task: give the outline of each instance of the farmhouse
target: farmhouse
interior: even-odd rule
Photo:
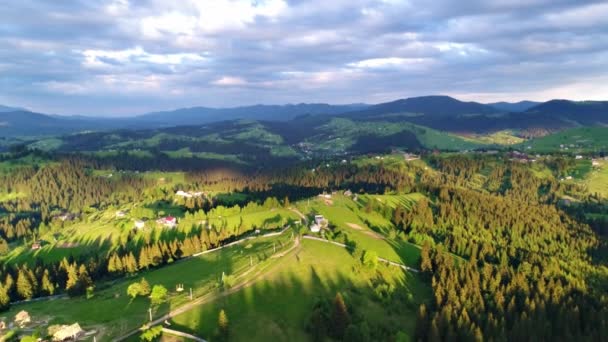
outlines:
[[[134,224],[135,228],[139,229],[143,229],[145,226],[145,221],[144,221],[140,219],[136,219],[134,222]]]
[[[351,190],[346,189],[348,190],[344,191],[343,195],[346,196],[350,197],[351,195],[352,197],[352,193]]]
[[[32,250],[37,250],[41,249],[41,244],[40,242],[36,242],[32,244],[31,249]]]
[[[311,232],[316,233],[320,232],[321,230],[322,229],[327,227],[328,225],[328,220],[323,217],[325,216],[321,215],[315,215],[313,224],[310,227]]]
[[[178,190],[175,195],[179,197],[190,198],[193,196],[189,193],[182,190]]]
[[[576,160],[580,160],[584,158],[583,157],[582,155],[576,155],[575,158]]]
[[[15,317],[14,322],[21,328],[25,327],[25,326],[31,322],[31,320],[30,316],[28,312],[24,310],[21,310]]]
[[[602,164],[598,161],[600,160],[593,159],[592,162],[592,166],[595,166],[596,167],[601,165]]]
[[[124,218],[126,216],[126,212],[122,211],[123,210],[118,210],[115,214],[116,217],[119,218]]]
[[[176,227],[177,223],[177,219],[175,217],[171,216],[166,216],[168,217],[161,218],[156,221],[156,223],[162,225],[167,228],[172,228]]]
[[[76,340],[84,334],[84,332],[78,323],[75,323],[71,325],[64,325],[57,331],[53,335],[53,341],[61,341]]]
[[[319,225],[313,223],[310,227],[310,231],[314,233],[316,233],[320,232],[321,228]]]
[[[404,153],[404,159],[407,161],[411,161],[420,159],[420,156],[413,154],[408,153]]]
[[[195,192],[189,191],[187,192],[182,190],[178,190],[175,195],[179,197],[188,198],[196,197],[200,197],[204,195],[204,193],[200,191]]]

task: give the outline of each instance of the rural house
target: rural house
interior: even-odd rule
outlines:
[[[327,227],[328,225],[328,220],[323,217],[325,216],[321,215],[315,215],[313,224],[310,227],[311,232],[316,233],[320,232],[321,230],[322,229]]]
[[[53,341],[63,341],[76,340],[84,334],[84,332],[78,323],[75,323],[71,325],[64,325],[57,331],[53,335]]]
[[[26,327],[25,326],[31,322],[31,320],[30,316],[28,312],[24,310],[23,310],[16,314],[14,321],[20,328]]]
[[[173,228],[177,226],[177,220],[175,217],[171,216],[167,216],[159,219],[156,221],[157,224],[162,225],[167,228]]]
[[[136,219],[134,222],[134,224],[135,228],[139,229],[143,229],[145,226],[145,221],[144,221],[140,219]]]

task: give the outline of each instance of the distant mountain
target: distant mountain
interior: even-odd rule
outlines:
[[[542,103],[540,102],[529,101],[525,100],[526,101],[512,102],[514,103],[508,102],[504,102],[488,103],[487,105],[495,108],[501,111],[508,112],[523,112]]]
[[[360,111],[342,114],[343,116],[362,121],[370,121],[409,122],[443,131],[462,133],[483,133],[509,129],[514,129],[529,132],[544,132],[543,134],[577,126],[608,125],[608,102],[592,101],[579,102],[564,100],[554,100],[539,104],[521,112],[510,112],[498,109],[491,106],[474,102],[463,102],[447,96],[423,96],[374,105]]]
[[[144,114],[127,120],[134,123],[139,122],[149,124],[155,123],[162,126],[190,125],[207,123],[225,120],[243,119],[260,120],[286,121],[302,115],[330,115],[360,110],[369,106],[362,104],[337,105],[321,104],[302,104],[274,105],[259,105],[229,108],[220,108],[198,107],[178,109],[173,111],[167,111]]]
[[[403,116],[407,117],[426,116],[437,118],[442,117],[448,117],[495,114],[501,111],[490,106],[475,102],[463,102],[448,96],[435,95],[437,96],[427,96],[402,99],[390,102],[374,105],[354,113],[353,116],[360,117],[387,116]]]
[[[0,105],[0,113],[5,112],[11,112],[23,110],[24,109],[19,108],[6,106],[2,105]]]
[[[544,115],[581,125],[589,125],[608,124],[608,101],[581,101],[559,100],[551,100],[528,109],[525,113],[537,115]]]
[[[518,130],[524,134],[535,136],[579,126],[608,125],[608,102],[594,101],[579,102],[564,100],[554,100],[539,104],[520,112],[502,110],[489,105],[473,102],[463,102],[448,96],[424,96],[398,100],[374,105],[356,104],[346,105],[313,104],[263,105],[229,108],[217,108],[197,107],[180,109],[173,111],[151,113],[133,117],[121,118],[112,118],[48,115],[21,110],[0,112],[0,137],[60,135],[85,131],[99,131],[119,129],[134,130],[193,125],[201,125],[216,122],[243,119],[258,121],[273,122],[276,129],[288,129],[294,134],[294,138],[285,137],[289,141],[297,141],[296,137],[305,136],[311,133],[294,126],[280,124],[296,119],[303,126],[324,124],[336,116],[356,121],[391,122],[395,123],[406,122],[439,130],[458,133],[485,133],[508,129]]]

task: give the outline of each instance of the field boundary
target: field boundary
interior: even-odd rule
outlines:
[[[378,257],[378,260],[387,264],[390,265],[402,268],[404,270],[415,273],[419,273],[420,271],[419,270],[405,265],[400,263],[389,260],[384,258]],[[338,246],[346,248],[348,248],[349,247],[345,244],[318,237],[307,235],[303,235],[304,240],[305,239],[319,241],[329,243]]]

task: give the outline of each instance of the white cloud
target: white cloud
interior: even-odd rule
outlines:
[[[404,68],[413,69],[420,68],[424,68],[428,66],[432,63],[432,60],[428,58],[413,58],[391,57],[385,57],[381,58],[375,58],[367,59],[355,62],[349,63],[348,66],[356,68],[379,69]]]
[[[193,36],[198,34],[215,33],[227,30],[241,29],[254,22],[257,17],[262,17],[273,21],[289,7],[284,0],[262,0],[258,1],[244,0],[228,0],[200,1],[190,0],[181,11],[175,10],[155,16],[144,17],[140,22],[141,31],[147,38],[159,38],[167,34]]]
[[[149,53],[139,46],[134,48],[122,50],[85,50],[81,52],[85,59],[83,65],[90,68],[109,66],[109,63],[103,59],[111,60],[116,62],[125,63],[136,61],[167,65],[177,65],[188,62],[201,62],[207,59],[199,54],[189,53],[155,54]]]
[[[240,86],[248,84],[246,83],[248,82],[244,79],[239,77],[225,76],[224,76],[212,82],[211,83],[215,85],[224,86]]]

